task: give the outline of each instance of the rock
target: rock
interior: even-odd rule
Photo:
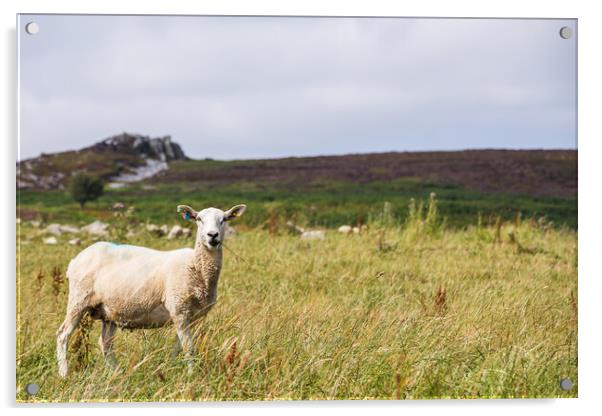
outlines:
[[[192,233],[191,229],[187,228],[183,228],[183,229],[182,233],[183,237],[190,237],[191,233]]]
[[[353,227],[352,231],[353,231],[354,234],[359,234],[360,232],[360,228],[358,227]]]
[[[68,225],[62,225],[54,223],[49,225],[45,228],[45,232],[48,233],[58,236],[59,236],[63,233],[69,233],[76,234],[80,232],[80,229],[76,227]]]
[[[292,233],[303,234],[305,230],[301,227],[297,225],[290,221],[287,221],[286,225]]]
[[[325,231],[321,230],[312,230],[310,231],[305,231],[301,234],[300,238],[304,240],[324,240],[325,238]]]
[[[58,239],[57,241],[56,237],[52,236],[53,237],[49,237],[43,240],[44,244],[51,245],[56,245],[58,243]]]
[[[162,161],[183,160],[188,159],[178,144],[173,142],[170,136],[152,138],[136,134],[123,133],[118,135],[113,136],[93,145],[92,150],[105,151],[109,150],[133,153],[149,158],[158,159]]]
[[[164,170],[168,168],[167,162],[153,159],[145,159],[145,164],[131,169],[129,173],[123,173],[113,178],[116,182],[112,183],[128,183],[137,182],[151,177]]]
[[[61,225],[60,228],[61,232],[65,233],[78,234],[80,231],[80,229],[74,226],[68,225]]]
[[[80,245],[81,243],[81,239],[77,238],[75,238],[68,241],[69,246],[70,245]]]
[[[126,238],[130,239],[133,238],[137,236],[137,232],[131,229],[127,231]]]
[[[100,236],[105,237],[109,235],[108,230],[108,224],[104,223],[100,221],[97,220],[92,223],[87,225],[87,226],[81,228],[81,232],[82,231],[94,236]]]
[[[171,240],[183,235],[183,229],[182,227],[178,225],[174,225],[169,232],[167,236],[167,238]]]
[[[346,234],[350,234],[352,231],[352,227],[349,225],[343,225],[338,228],[338,232],[341,233]]]
[[[69,179],[79,169],[74,169],[76,159],[87,160],[88,155],[102,154],[107,156],[107,161],[113,163],[113,168],[108,172],[102,171],[109,183],[108,187],[113,188],[123,187],[128,182],[135,182],[152,176],[168,168],[168,162],[188,159],[179,145],[171,140],[170,136],[153,138],[136,134],[123,133],[103,140],[91,146],[78,150],[79,154],[75,159],[66,153],[48,155],[44,153],[38,157],[17,163],[16,170],[16,184],[19,189],[64,189]],[[127,155],[126,162],[117,162],[121,155]],[[90,170],[87,174],[99,174],[100,171]]]
[[[60,224],[52,223],[54,224],[49,224],[45,229],[44,231],[47,233],[54,234],[52,235],[60,236],[62,233]]]
[[[150,233],[156,236],[160,237],[166,234],[167,234],[168,230],[167,225],[164,225],[160,227],[154,224],[149,224],[146,226],[146,230]]]
[[[33,220],[29,222],[31,226],[35,228],[39,228],[41,225],[40,221],[37,221]]]

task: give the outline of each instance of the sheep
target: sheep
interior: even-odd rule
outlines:
[[[197,226],[195,248],[185,248],[169,251],[160,251],[138,246],[120,245],[108,242],[98,242],[86,248],[70,261],[66,274],[69,281],[69,293],[65,320],[57,330],[56,351],[59,375],[64,378],[68,372],[67,353],[68,339],[86,312],[94,319],[101,320],[102,328],[99,343],[102,354],[110,367],[116,368],[117,364],[112,353],[112,344],[117,328],[135,329],[160,327],[171,324],[175,325],[177,333],[174,356],[183,349],[190,373],[192,369],[192,339],[190,331],[191,323],[206,315],[216,302],[218,281],[222,265],[222,246],[225,222],[241,216],[246,211],[246,205],[242,204],[225,211],[214,208],[206,208],[199,212],[186,205],[179,205],[177,209],[185,220],[195,221]]]

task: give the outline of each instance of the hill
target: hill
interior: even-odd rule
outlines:
[[[171,165],[169,170],[161,171],[152,181],[163,183],[190,183],[194,182],[211,183],[217,185],[245,181],[285,184],[289,189],[302,189],[313,182],[328,181],[339,181],[357,184],[392,181],[401,178],[412,178],[435,184],[457,186],[476,191],[489,193],[493,192],[544,197],[575,197],[577,193],[577,150],[466,150],[462,151],[420,152],[398,152],[272,159],[223,161],[205,160],[178,161]]]
[[[179,219],[174,213],[174,206],[184,203],[197,207],[225,207],[245,201],[250,207],[242,222],[245,226],[278,228],[291,220],[308,227],[337,227],[342,224],[362,224],[380,219],[385,202],[390,204],[392,216],[402,224],[406,219],[411,200],[427,202],[434,192],[439,202],[440,213],[448,225],[463,227],[477,222],[494,223],[499,219],[509,221],[521,216],[553,223],[558,226],[577,227],[577,150],[473,150],[446,152],[398,152],[251,160],[191,160],[169,137],[153,139],[139,135],[121,134],[81,150],[47,155],[24,161],[18,165],[19,218],[26,220],[87,223],[96,219],[110,219],[112,204],[123,203],[136,207],[136,221],[164,222]],[[64,189],[71,175],[82,171],[102,177],[108,184],[105,195],[82,211]]]
[[[139,135],[124,133],[103,140],[91,146],[79,150],[50,154],[43,154],[36,158],[25,160],[17,164],[17,188],[22,189],[64,189],[70,177],[77,173],[86,173],[100,177],[106,181],[129,182],[135,182],[153,176],[162,170],[168,169],[168,162],[188,159],[178,144],[172,142],[170,136],[155,138]]]
[[[17,166],[17,188],[22,189],[63,189],[72,174],[83,172],[98,176],[108,182],[126,183],[146,181],[152,184],[187,184],[220,185],[243,182],[278,184],[294,190],[302,190],[310,184],[318,182],[334,181],[356,184],[391,181],[402,178],[411,178],[435,184],[456,186],[480,192],[549,197],[574,198],[577,194],[577,150],[478,150],[427,152],[397,152],[269,159],[218,161],[209,159],[201,160],[190,160],[178,144],[171,141],[171,136],[159,138],[124,133],[106,139],[84,149],[45,155],[20,162]]]

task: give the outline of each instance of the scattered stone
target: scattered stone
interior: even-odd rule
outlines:
[[[290,221],[287,221],[286,225],[292,233],[296,233],[300,235],[304,233],[305,229],[297,225]]]
[[[174,225],[169,232],[167,236],[168,239],[171,240],[183,235],[183,229],[182,227],[178,225]]]
[[[80,231],[81,230],[77,227],[69,225],[61,225],[60,228],[61,232],[65,233],[78,234]]]
[[[352,227],[349,225],[343,225],[338,228],[338,232],[341,233],[346,234],[350,234],[352,231]]]
[[[45,228],[45,232],[48,233],[59,236],[62,234],[61,228],[59,224],[54,223],[49,225]]]
[[[64,233],[69,233],[76,234],[80,232],[79,228],[73,226],[67,225],[62,225],[54,223],[52,223],[45,228],[45,232],[51,234],[58,236],[59,236]]]
[[[192,232],[191,233],[191,229],[187,228],[183,228],[182,234],[184,238],[190,237]]]
[[[310,231],[305,231],[301,234],[300,238],[304,240],[324,240],[325,238],[325,231],[323,230],[312,230]]]
[[[165,224],[164,224],[160,227],[161,235],[165,235],[168,234],[169,230],[169,227]]]
[[[146,230],[150,233],[158,237],[160,237],[166,234],[168,230],[167,231],[167,227],[165,224],[165,228],[157,226],[158,225],[153,224],[149,224],[146,226]]]
[[[51,245],[56,245],[58,243],[58,239],[57,241],[56,237],[52,236],[53,237],[49,237],[43,240],[44,244]]]
[[[135,230],[131,229],[127,231],[126,238],[130,239],[135,237],[137,236],[137,232]]]
[[[125,208],[125,204],[121,202],[117,202],[112,205],[113,210],[121,210]]]
[[[81,243],[81,239],[77,238],[75,238],[68,241],[69,246],[70,245],[80,245]]]
[[[94,236],[100,236],[105,237],[109,235],[108,230],[108,224],[104,223],[100,221],[97,220],[92,223],[87,225],[87,226],[81,228],[81,232],[82,231]]]
[[[29,222],[32,227],[39,228],[41,225],[40,221],[37,221],[33,220]]]
[[[353,227],[352,231],[353,231],[354,234],[359,234],[360,232],[360,228],[358,227]]]

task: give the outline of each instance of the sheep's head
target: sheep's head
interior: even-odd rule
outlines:
[[[198,212],[186,205],[178,205],[177,210],[185,220],[195,221],[197,225],[197,242],[201,242],[207,249],[212,250],[220,248],[223,241],[226,221],[229,221],[242,215],[246,209],[246,204],[237,205],[226,211],[215,208],[207,208]]]

